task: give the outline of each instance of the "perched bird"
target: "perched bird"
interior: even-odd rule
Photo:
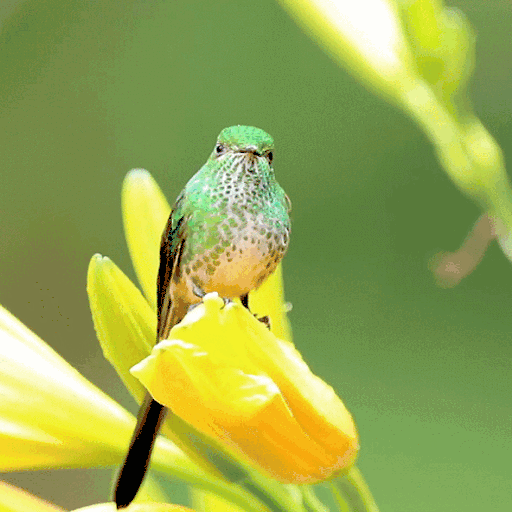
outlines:
[[[157,303],[158,317],[157,342],[167,338],[172,327],[182,320],[191,306],[198,303],[205,294],[214,291],[225,299],[240,298],[243,305],[248,308],[248,293],[259,286],[275,269],[287,250],[290,232],[290,201],[276,180],[272,166],[274,147],[273,139],[263,130],[248,126],[232,126],[221,131],[213,151],[206,163],[188,182],[174,204],[162,237],[160,252],[160,265],[157,280]],[[128,506],[135,496],[145,475],[154,441],[166,409],[148,394],[141,407],[129,450],[118,477],[114,498],[118,509]]]

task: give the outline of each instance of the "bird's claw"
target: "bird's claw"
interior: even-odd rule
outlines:
[[[201,288],[194,283],[192,283],[192,290],[195,296],[196,296],[201,299],[203,299],[206,294]]]

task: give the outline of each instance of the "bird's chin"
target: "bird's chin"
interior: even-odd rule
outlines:
[[[243,152],[245,153],[241,153],[241,161],[247,165],[252,165],[256,162],[258,161],[258,156],[253,153],[249,152]]]
[[[251,153],[247,153],[244,157],[242,161],[244,167],[247,172],[251,174],[255,174],[259,172],[269,166],[265,157],[259,156]]]

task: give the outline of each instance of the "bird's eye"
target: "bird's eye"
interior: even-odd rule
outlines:
[[[215,151],[217,155],[220,155],[224,153],[225,149],[225,147],[221,144],[217,144],[215,148]]]
[[[272,151],[268,151],[265,155],[268,160],[269,164],[271,164],[273,160],[273,153]]]

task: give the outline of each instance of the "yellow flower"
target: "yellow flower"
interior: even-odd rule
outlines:
[[[27,470],[118,466],[124,458],[135,424],[133,416],[83,377],[45,343],[0,305],[0,388],[2,392],[0,403],[0,472]],[[247,493],[203,471],[195,464],[176,446],[161,436],[156,442],[152,463],[154,467],[172,477],[201,486],[244,506],[247,510],[262,511],[257,501]],[[137,498],[142,501],[161,499],[161,493],[152,480],[148,478]],[[14,503],[23,501],[23,495],[18,491],[16,500],[7,495],[11,489],[6,487],[0,490],[0,506],[4,496]]]
[[[133,416],[92,384],[4,308],[0,305],[0,386],[2,393],[0,404],[0,471],[106,466],[118,465],[122,461],[135,424]],[[161,439],[158,449],[171,467],[188,472],[196,469],[186,456],[172,444]]]
[[[169,339],[161,342],[155,347],[151,355],[132,369],[132,373],[141,380],[156,400],[165,405],[200,430],[236,448],[271,474],[275,478],[286,483],[309,483],[329,478],[332,474],[348,468],[353,464],[358,450],[357,434],[351,416],[334,392],[325,382],[313,375],[291,343],[278,339],[240,304],[232,303],[227,305],[214,293],[206,296],[203,303],[192,311],[171,332]]]
[[[120,462],[134,422],[133,417],[115,402],[86,380],[47,345],[0,305],[0,385],[2,392],[0,403],[0,471],[28,469],[114,465]]]
[[[133,373],[156,399],[193,427],[265,469],[275,478],[285,482],[302,483],[322,480],[353,465],[358,449],[357,433],[352,418],[332,389],[311,372],[291,343],[274,335],[290,336],[283,298],[281,268],[263,288],[250,294],[250,304],[257,314],[270,316],[273,333],[237,302],[227,305],[213,293],[173,329],[169,340],[159,343],[148,358],[134,368]],[[136,357],[147,357],[155,336],[156,312],[151,310],[133,284],[110,260],[95,255],[89,269],[88,288],[95,326],[105,353],[136,398],[140,400],[141,392],[128,372]],[[146,171],[134,170],[127,176],[123,188],[123,207],[127,237],[137,274],[148,298],[154,295],[148,282],[147,266],[156,275],[158,244],[169,210],[157,185]],[[188,453],[195,448],[184,438],[182,446]]]

